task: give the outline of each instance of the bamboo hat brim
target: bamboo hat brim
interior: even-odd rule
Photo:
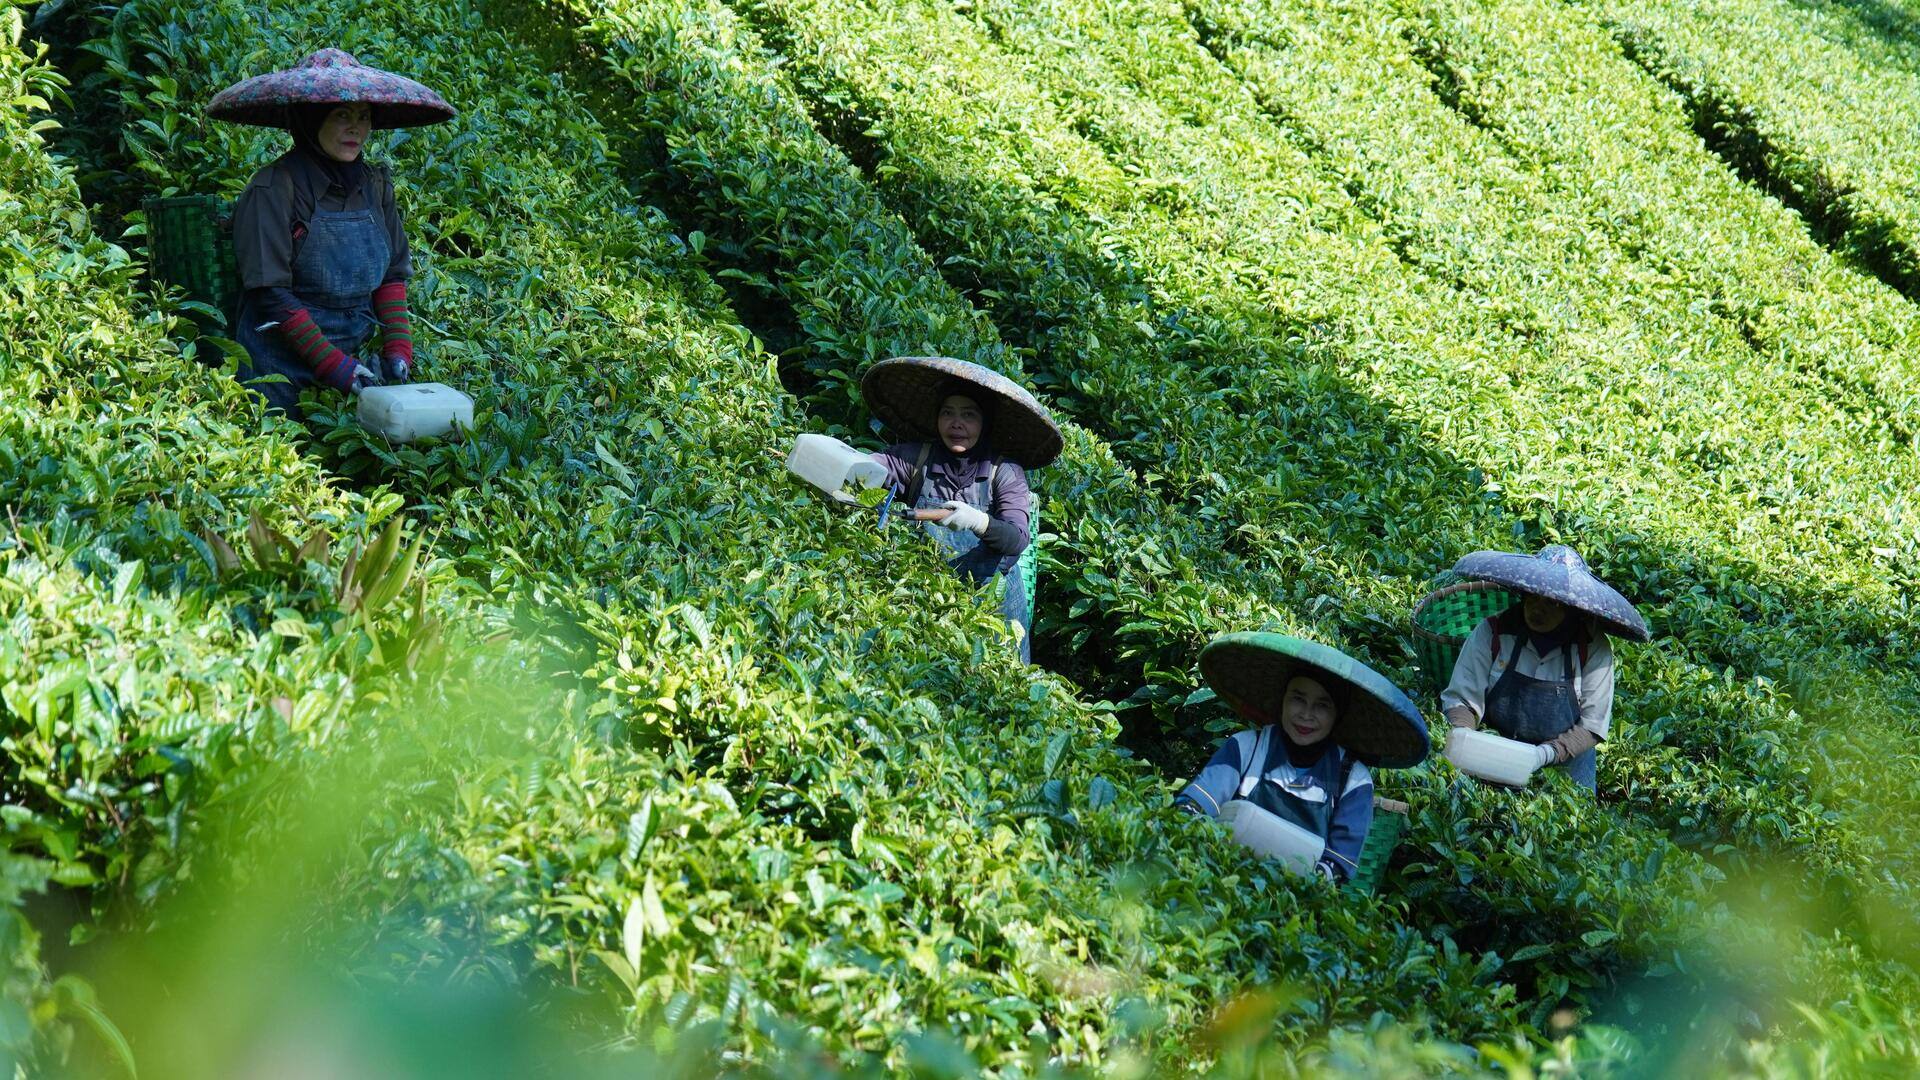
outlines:
[[[979,364],[946,357],[898,357],[878,362],[868,369],[861,380],[862,393],[872,413],[886,427],[909,441],[938,441],[935,421],[943,389],[956,379],[975,387],[992,411],[987,437],[993,449],[1029,469],[1041,468],[1056,459],[1063,449],[1063,436],[1048,410],[1019,384]]]

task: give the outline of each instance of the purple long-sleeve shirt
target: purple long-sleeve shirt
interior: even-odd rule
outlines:
[[[989,550],[1003,557],[1002,570],[1028,546],[1032,494],[1024,468],[1011,460],[1002,460],[995,478],[987,512],[991,522],[981,543]],[[965,501],[994,464],[990,456],[957,457],[938,444],[933,444],[925,465],[923,493],[943,501],[951,499]],[[923,443],[897,443],[869,456],[887,469],[887,485],[903,496]]]

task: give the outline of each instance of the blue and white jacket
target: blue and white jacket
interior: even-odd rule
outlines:
[[[1240,796],[1247,779],[1277,783],[1289,796],[1306,804],[1331,802],[1332,809],[1325,837],[1327,846],[1319,864],[1343,881],[1351,877],[1372,819],[1374,787],[1369,769],[1341,747],[1330,743],[1312,765],[1294,765],[1288,757],[1285,732],[1276,727],[1268,738],[1272,750],[1262,752],[1265,763],[1252,760],[1263,729],[1244,730],[1224,741],[1210,760],[1176,798],[1176,805],[1216,818],[1227,802]],[[1263,763],[1266,772],[1255,778],[1252,774]]]

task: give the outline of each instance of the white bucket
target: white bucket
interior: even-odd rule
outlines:
[[[1324,852],[1325,842],[1323,838],[1247,800],[1233,799],[1222,808],[1219,819],[1231,826],[1234,840],[1260,855],[1277,860],[1297,874],[1309,875]]]
[[[456,428],[471,428],[473,420],[473,402],[467,394],[440,383],[410,383],[390,386],[369,387],[359,392],[357,414],[362,426],[399,444],[418,439],[444,436]]]
[[[1535,744],[1512,740],[1487,732],[1455,727],[1450,730],[1444,755],[1460,770],[1479,779],[1516,787],[1526,786],[1539,763]]]
[[[886,469],[867,455],[832,437],[816,434],[802,434],[797,437],[786,463],[788,470],[841,502],[856,502],[843,491],[850,486],[879,487],[886,482]]]

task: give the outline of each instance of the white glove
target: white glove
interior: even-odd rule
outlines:
[[[956,531],[963,530],[983,537],[991,520],[985,512],[959,500],[947,500],[943,505],[953,512],[939,524]]]
[[[1556,755],[1556,750],[1554,746],[1546,743],[1536,745],[1536,750],[1538,757],[1538,767],[1544,767],[1552,763]]]

